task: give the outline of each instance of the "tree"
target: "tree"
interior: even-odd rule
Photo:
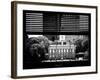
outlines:
[[[33,38],[28,38],[25,44],[25,50],[28,51],[29,51],[29,49],[32,43],[33,44],[38,43],[39,45],[39,41],[37,37],[31,37]]]
[[[89,42],[87,38],[86,38],[82,40],[80,39],[75,42],[76,48],[76,53],[80,52],[84,52],[88,50],[89,46]]]
[[[50,43],[47,37],[43,36],[39,36],[38,38],[40,43],[44,48],[45,46],[46,53],[48,53],[48,48],[50,44]]]
[[[25,46],[23,56],[23,64],[24,66],[22,67],[26,68],[30,68],[34,65],[35,61],[35,57],[37,56],[34,56],[33,58],[30,48],[31,50],[32,44],[39,44],[39,42],[37,38],[35,37],[31,38],[29,38],[25,39],[25,45],[24,43]],[[35,54],[35,53],[34,52],[34,54]]]
[[[50,45],[49,42],[48,38],[44,36],[39,36],[38,39],[40,43],[41,44],[42,44],[46,47],[48,47]]]
[[[37,63],[38,62],[39,62],[44,59],[44,55],[45,51],[44,47],[40,44],[34,43],[36,44],[31,44],[30,49],[29,47],[29,51],[31,55]]]
[[[34,60],[35,61],[39,62],[40,61],[44,59],[45,59],[45,53],[49,52],[48,51],[49,43],[48,37],[47,39],[45,36],[38,36],[40,37],[35,37],[29,38],[26,44],[26,53],[30,55],[31,55]]]
[[[86,37],[86,39],[83,39],[82,43],[82,47],[84,52],[88,50],[89,48],[89,41]]]
[[[75,52],[77,53],[82,52],[82,45],[81,44],[82,40],[78,39],[80,40],[75,41],[76,48]]]

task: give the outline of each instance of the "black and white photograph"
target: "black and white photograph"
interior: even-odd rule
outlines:
[[[97,6],[92,6],[86,5],[88,6],[80,5],[59,4],[47,3],[28,2],[18,1],[13,1],[11,5],[11,15],[12,13],[11,21],[12,25],[11,26],[11,49],[11,67],[12,78],[18,78],[37,77],[56,76],[71,75],[88,74],[97,73]]]
[[[84,66],[88,66],[92,65],[89,63],[91,62],[90,57],[91,54],[90,49],[91,51],[90,44],[91,40],[90,36],[91,32],[90,27],[91,29],[90,22],[90,14],[75,13],[71,13],[67,12],[66,13],[52,12],[45,12],[27,11],[23,10],[23,25],[23,47],[23,69],[45,68],[62,67],[67,67]]]

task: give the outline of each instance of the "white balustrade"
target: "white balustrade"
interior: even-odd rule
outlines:
[[[74,58],[75,56],[75,46],[73,45],[69,45],[71,46],[67,45],[61,46],[63,45],[59,46],[55,45],[50,45],[49,50],[49,54],[48,52],[49,56],[49,59],[61,59]]]

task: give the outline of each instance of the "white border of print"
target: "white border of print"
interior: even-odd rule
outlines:
[[[27,5],[29,4],[17,4],[17,76],[30,76],[45,75],[58,74],[62,74],[67,73],[65,74],[74,73],[78,73],[91,72],[95,72],[96,70],[96,64],[95,66],[96,62],[96,15],[95,17],[96,13],[96,9],[88,8],[71,7],[57,6],[43,5],[31,4]],[[92,34],[91,39],[91,66],[77,67],[69,67],[65,68],[67,67],[61,68],[53,68],[37,69],[27,69],[23,70],[23,10],[29,10],[44,11],[50,11],[65,12],[70,12],[85,13],[90,13],[91,15],[91,36]]]

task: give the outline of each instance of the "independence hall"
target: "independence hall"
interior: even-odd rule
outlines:
[[[44,60],[41,62],[55,62],[66,61],[70,61],[87,60],[89,59],[89,49],[90,33],[89,28],[90,24],[89,23],[90,19],[90,15],[86,14],[76,13],[69,13],[55,12],[31,11],[24,11],[23,15],[24,17],[25,34],[27,34],[28,38],[36,37],[41,36],[42,36],[46,37],[49,41],[49,45],[47,50],[44,55]]]

